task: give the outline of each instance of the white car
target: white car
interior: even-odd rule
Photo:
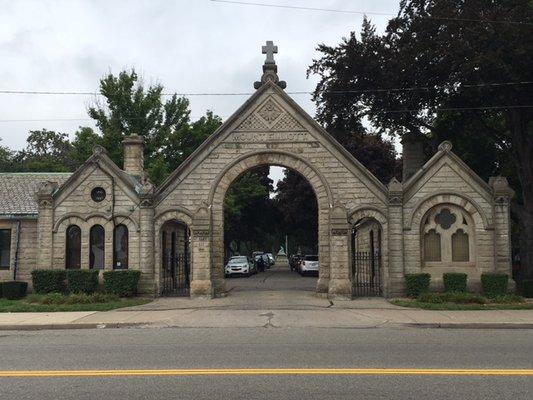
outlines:
[[[244,275],[249,276],[257,272],[257,271],[253,263],[245,256],[235,256],[231,257],[225,267],[225,276],[227,277],[233,275]]]
[[[318,275],[319,271],[319,260],[318,255],[305,255],[300,261],[299,268],[299,272],[302,276],[307,275]]]
[[[266,253],[267,258],[268,257],[270,265],[273,266],[275,265],[275,259],[272,253]]]

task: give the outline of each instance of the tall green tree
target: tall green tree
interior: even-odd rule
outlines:
[[[159,184],[175,168],[221,124],[220,118],[210,113],[192,124],[190,118],[189,101],[175,94],[165,101],[163,99],[163,86],[159,84],[145,87],[135,71],[121,71],[118,76],[109,74],[100,81],[100,92],[102,99],[88,109],[89,116],[94,119],[102,135],[101,144],[107,149],[110,156],[119,166],[123,163],[123,150],[120,144],[127,135],[140,134],[145,140],[145,159],[152,181]]]
[[[26,147],[15,155],[14,159],[18,166],[17,170],[28,172],[64,172],[73,171],[76,166],[75,162],[72,157],[73,148],[66,133],[60,133],[45,129],[31,131],[26,141],[27,143]]]
[[[0,144],[0,172],[11,172],[14,168],[14,152],[7,147],[5,146],[1,146]]]
[[[399,15],[390,20],[384,34],[380,36],[366,18],[359,37],[353,32],[336,47],[319,45],[322,57],[314,61],[308,72],[321,76],[314,95],[318,108],[318,117],[325,125],[333,125],[340,120],[361,120],[365,115],[381,131],[402,137],[408,135],[431,139],[442,138],[444,126],[455,126],[460,130],[454,134],[458,152],[482,175],[505,172],[517,177],[511,180],[519,194],[515,199],[512,210],[520,225],[522,263],[528,267],[529,275],[533,276],[533,164],[531,160],[533,152],[533,110],[531,102],[531,85],[523,82],[533,82],[533,40],[523,40],[532,36],[533,7],[530,0],[401,0]],[[480,148],[488,149],[487,153],[481,155]],[[488,163],[483,158],[489,155],[492,161]],[[471,129],[475,120],[479,128]]]

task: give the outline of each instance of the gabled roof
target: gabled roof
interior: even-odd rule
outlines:
[[[438,151],[413,175],[403,184],[403,190],[406,194],[412,187],[418,181],[436,164],[442,159],[446,157],[448,158],[469,176],[488,194],[492,194],[493,190],[490,185],[486,182],[478,175],[458,156],[452,151],[452,143],[448,141],[443,141],[438,147]]]
[[[59,188],[53,195],[55,199],[68,188],[72,186],[78,177],[85,171],[93,165],[97,165],[102,168],[115,177],[121,180],[124,184],[138,194],[140,183],[137,178],[125,172],[116,165],[109,157],[105,149],[100,146],[95,146],[92,156],[73,173],[71,175]]]
[[[255,103],[257,99],[270,89],[274,91],[308,123],[312,128],[316,130],[327,140],[330,145],[338,151],[353,165],[358,169],[375,185],[377,189],[383,193],[387,193],[387,188],[361,163],[338,142],[304,110],[281,88],[275,82],[266,82],[258,89],[211,135],[156,189],[156,203],[160,200],[165,191],[169,188],[180,174],[186,170],[195,159],[226,133],[228,128],[250,107]]]
[[[38,206],[36,194],[42,184],[47,181],[56,182],[60,185],[66,182],[73,173],[0,173],[0,216],[35,216],[38,212]]]

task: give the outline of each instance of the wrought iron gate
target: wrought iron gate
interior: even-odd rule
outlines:
[[[173,255],[169,252],[163,256],[162,276],[162,295],[169,296],[189,296],[190,280],[190,258],[188,253],[177,254]]]
[[[379,252],[354,252],[352,263],[352,273],[353,295],[357,297],[374,296],[381,296],[382,292],[381,283],[381,258]]]

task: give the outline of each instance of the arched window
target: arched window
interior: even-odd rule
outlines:
[[[468,234],[461,229],[458,229],[452,236],[452,261],[457,262],[464,262],[469,261],[469,239]]]
[[[422,249],[424,262],[430,263],[435,262],[440,262],[448,264],[469,262],[474,260],[472,242],[474,234],[474,224],[469,214],[463,208],[450,204],[442,204],[435,207],[429,211],[422,224],[421,229]]]
[[[439,234],[434,229],[429,230],[424,236],[424,249],[425,261],[441,261],[441,239]]]
[[[105,258],[105,232],[104,228],[100,225],[95,225],[91,227],[90,234],[89,266],[89,268],[102,269],[104,268]]]
[[[113,269],[128,269],[128,229],[125,225],[121,224],[116,226],[114,230],[113,257]]]
[[[65,265],[67,269],[81,269],[81,229],[76,225],[70,225],[66,231],[66,250]]]

